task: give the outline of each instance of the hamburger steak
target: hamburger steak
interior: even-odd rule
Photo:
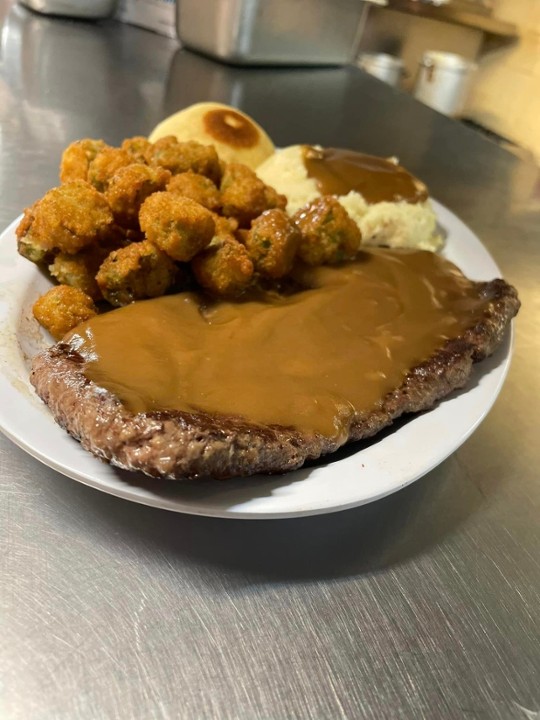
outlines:
[[[473,284],[482,300],[483,315],[458,336],[450,340],[419,364],[409,368],[400,384],[380,397],[370,411],[355,412],[344,434],[331,438],[316,432],[308,432],[282,425],[251,422],[237,416],[201,412],[169,411],[130,412],[114,394],[88,379],[84,372],[85,360],[69,343],[61,342],[38,355],[33,362],[31,381],[37,393],[48,406],[56,421],[94,455],[120,468],[142,472],[151,477],[179,480],[209,478],[220,479],[264,473],[281,473],[299,468],[307,461],[335,451],[344,443],[372,437],[403,414],[429,410],[452,391],[465,385],[470,378],[473,364],[489,356],[501,342],[511,319],[520,308],[515,288],[498,278],[490,282]]]

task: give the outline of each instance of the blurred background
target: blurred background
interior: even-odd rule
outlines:
[[[108,17],[133,24],[176,40],[181,45],[224,63],[240,65],[356,65],[400,91],[409,93],[435,109],[468,125],[520,156],[540,163],[540,0],[175,0],[20,0],[21,4],[41,13],[78,16],[96,19]]]
[[[453,0],[438,4],[400,0],[388,0],[384,7],[371,7],[360,42],[360,52],[385,53],[397,56],[404,62],[405,73],[401,86],[413,93],[418,84],[418,75],[424,54],[430,50],[454,53],[476,65],[466,86],[464,102],[457,112],[459,116],[498,137],[527,150],[540,159],[540,0]]]

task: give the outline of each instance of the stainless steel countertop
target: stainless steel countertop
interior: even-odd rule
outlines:
[[[71,140],[85,136],[101,137],[113,144],[130,135],[145,134],[166,114],[198,100],[211,99],[233,103],[256,116],[279,145],[311,141],[394,155],[430,185],[432,194],[473,227],[522,296],[523,306],[516,323],[515,355],[507,383],[487,419],[461,448],[427,476],[393,496],[364,507],[327,516],[278,521],[229,521],[185,516],[140,506],[103,494],[55,473],[0,436],[0,521],[3,543],[0,564],[0,719],[5,720],[153,720],[187,718],[323,718],[524,720],[540,716],[540,530],[539,353],[540,172],[472,131],[353,68],[294,70],[233,69],[179,50],[174,41],[112,21],[95,24],[43,18],[3,0],[0,4],[0,227],[5,227],[27,205],[56,183],[60,152]]]

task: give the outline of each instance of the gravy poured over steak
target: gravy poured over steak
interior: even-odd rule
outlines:
[[[468,380],[473,363],[492,353],[519,307],[516,291],[502,280],[479,284],[466,279],[451,263],[430,252],[375,250],[363,253],[356,262],[336,268],[324,267],[299,270],[294,279],[303,289],[286,296],[268,296],[256,301],[208,305],[203,295],[186,293],[133,304],[82,324],[66,340],[35,358],[31,380],[59,423],[92,453],[120,467],[172,479],[244,475],[283,472],[300,467],[305,461],[333,451],[346,442],[372,436],[404,413],[425,410]]]

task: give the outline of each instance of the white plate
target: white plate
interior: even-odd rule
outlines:
[[[352,445],[317,465],[280,476],[260,476],[248,479],[182,485],[163,481],[153,481],[141,475],[116,470],[87,453],[55,423],[45,407],[34,394],[28,379],[29,359],[47,343],[31,316],[31,305],[50,285],[49,280],[32,264],[17,254],[15,236],[16,220],[0,237],[0,428],[19,446],[46,465],[71,478],[108,493],[137,502],[174,511],[218,517],[259,519],[292,517],[337,511],[370,502],[396,491],[424,475],[443,461],[469,437],[490,410],[502,386],[509,367],[513,334],[508,333],[504,343],[493,356],[476,367],[467,389],[453,394],[428,413],[419,415],[367,443]],[[434,204],[440,223],[448,234],[444,255],[458,266],[472,279],[484,281],[501,276],[497,265],[476,236],[454,215],[438,203]]]

